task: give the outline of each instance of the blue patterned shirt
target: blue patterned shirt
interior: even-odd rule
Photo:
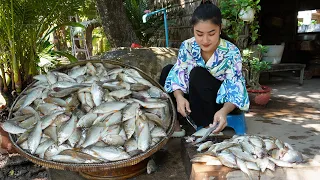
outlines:
[[[222,82],[218,92],[216,102],[220,104],[224,103],[229,102],[235,105],[242,110],[247,111],[249,108],[249,100],[244,78],[242,75],[242,63],[241,54],[239,50],[235,45],[228,41],[220,38],[220,44],[216,50],[207,62],[205,62],[201,55],[201,50],[200,46],[196,42],[194,37],[183,42],[179,50],[177,61],[174,66],[169,73],[164,86],[165,90],[169,93],[179,89],[185,93],[189,93],[189,75],[191,71],[194,67],[202,67],[207,69],[214,77]]]

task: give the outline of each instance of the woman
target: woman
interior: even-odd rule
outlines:
[[[168,93],[172,93],[177,103],[177,111],[185,118],[189,113],[191,117],[197,125],[205,127],[219,125],[212,133],[218,133],[225,128],[227,124],[226,120],[227,114],[238,108],[245,111],[249,109],[249,101],[244,79],[242,75],[242,63],[240,51],[234,44],[220,37],[221,33],[221,27],[222,19],[220,9],[209,1],[204,1],[195,10],[192,16],[191,23],[193,27],[194,37],[183,42],[179,50],[178,57],[176,64],[166,66],[163,70],[160,78],[160,82]],[[177,121],[174,136],[183,133]]]

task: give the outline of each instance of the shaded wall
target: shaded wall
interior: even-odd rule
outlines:
[[[181,42],[192,37],[193,37],[192,26],[191,28],[190,21],[193,12],[197,6],[199,6],[201,0],[154,0],[154,10],[164,8],[162,7],[167,7],[168,18],[169,26],[169,46],[172,47],[180,47]],[[158,43],[153,46],[164,47],[165,45],[165,41],[164,30],[160,31],[161,35],[162,38],[159,38],[157,42]],[[215,3],[218,1],[214,0],[212,1]]]

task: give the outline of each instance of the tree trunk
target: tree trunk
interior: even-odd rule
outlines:
[[[130,46],[133,42],[138,43],[139,43],[139,41],[134,32],[131,24],[126,16],[125,7],[124,9],[123,1],[121,0],[98,0],[96,1],[97,5],[97,9],[102,21],[102,25],[107,38],[110,43],[111,47],[126,47]]]
[[[99,23],[95,23],[88,25],[88,27],[86,29],[86,42],[90,57],[91,56],[92,56],[93,45],[92,44],[92,33],[94,29],[101,26],[101,24]]]

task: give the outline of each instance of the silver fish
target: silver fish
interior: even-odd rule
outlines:
[[[87,74],[92,75],[92,76],[96,75],[97,71],[96,73],[96,68],[94,67],[92,63],[89,62],[86,64],[87,68]]]
[[[136,115],[137,109],[141,106],[137,103],[133,103],[128,105],[127,106],[123,111],[123,116],[122,121],[125,121],[136,117]]]
[[[111,146],[123,146],[125,142],[125,140],[119,135],[107,135],[101,139],[107,144]]]
[[[41,82],[48,82],[47,76],[43,74],[41,74],[33,76],[33,79],[37,80]]]
[[[81,130],[78,128],[77,127],[68,139],[68,141],[71,147],[75,147],[78,142],[80,141],[81,135]]]
[[[127,136],[128,139],[130,139],[135,131],[136,126],[135,122],[135,118],[135,117],[128,120],[123,123],[123,127]]]
[[[57,112],[53,112],[55,113],[46,116],[42,118],[42,121],[41,128],[44,129],[51,125],[54,121],[57,116],[64,113],[64,111],[59,111]]]
[[[105,126],[109,126],[118,124],[122,122],[122,115],[121,111],[117,111],[119,112],[116,112],[107,118],[105,120]]]
[[[94,104],[91,93],[85,93],[86,104],[91,108],[95,107],[94,106]]]
[[[94,82],[91,87],[91,93],[93,101],[95,105],[95,106],[99,106],[101,104],[103,97],[104,93],[102,88],[95,82]]]
[[[50,137],[50,138],[56,142],[58,141],[57,134],[57,130],[56,126],[51,126],[47,127],[46,129],[44,129],[43,133]]]
[[[226,151],[223,151],[217,155],[217,157],[223,165],[227,166],[228,167],[237,169],[238,167],[236,163],[235,156],[233,154]]]
[[[119,148],[110,146],[111,147],[98,147],[95,146],[91,147],[91,151],[92,150],[98,154],[100,156],[108,161],[113,161],[122,160],[130,158],[130,155],[124,151]]]
[[[62,81],[77,82],[74,80],[75,79],[71,77],[64,73],[60,72],[58,72],[54,71],[53,73],[57,76],[59,76],[57,77],[62,79]]]
[[[125,97],[131,94],[132,92],[129,90],[124,89],[120,89],[120,90],[113,91],[109,93],[109,95],[117,98],[118,99],[124,98]]]
[[[77,127],[83,127],[87,128],[91,127],[91,126],[95,120],[98,116],[97,114],[93,113],[89,113],[81,117],[77,123]]]
[[[137,140],[138,144],[138,149],[142,150],[144,152],[150,147],[151,137],[151,135],[149,129],[148,122],[141,118],[141,116],[138,116],[136,119],[136,129],[135,133],[137,134],[138,138]]]
[[[44,98],[43,100],[44,102],[54,104],[59,106],[66,107],[67,105],[66,101],[60,98],[46,97],[48,98]]]
[[[71,119],[62,127],[61,128],[59,132],[58,133],[58,144],[60,145],[68,139],[72,134],[76,127],[76,123],[77,117],[74,115],[72,115]]]
[[[105,102],[107,103],[102,103],[100,106],[96,107],[93,111],[93,113],[107,113],[113,111],[118,111],[124,108],[127,104],[128,103],[120,102]]]
[[[129,140],[125,142],[124,146],[127,153],[128,152],[130,155],[130,152],[137,151],[138,149],[137,141],[134,139],[133,138],[129,139]]]
[[[12,122],[8,121],[5,122],[1,124],[1,128],[5,131],[11,134],[18,134],[23,133],[27,131],[26,129],[20,127]]]
[[[57,76],[53,73],[49,71],[48,73],[47,71],[47,75],[46,75],[48,83],[51,84],[51,85],[56,83],[57,81]]]
[[[33,117],[28,118],[24,121],[23,121],[18,125],[21,127],[25,129],[29,129],[34,127],[35,125],[36,123],[37,125],[38,120],[35,116],[31,116]]]
[[[213,142],[212,141],[208,141],[204,143],[203,143],[198,147],[197,151],[199,152],[205,149],[208,149],[212,144],[213,146]],[[151,134],[152,136],[152,133]]]
[[[44,158],[44,154],[47,149],[52,145],[56,142],[55,141],[51,139],[49,139],[45,141],[38,146],[36,150],[35,154],[38,154],[40,158]]]
[[[24,132],[24,133],[20,135],[16,142],[18,145],[22,144],[24,142],[28,139],[29,135],[30,135],[31,129]]]
[[[153,159],[150,159],[147,164],[147,173],[150,174],[156,171],[157,169],[157,168],[156,164]]]
[[[30,134],[30,136],[28,138],[27,143],[28,141],[28,146],[31,153],[32,154],[34,154],[35,153],[38,146],[39,146],[42,134],[41,121],[39,121],[33,130]]]
[[[73,163],[84,163],[85,161],[85,160],[73,157],[74,156],[65,155],[61,155],[57,154],[59,155],[55,155],[50,158],[54,161],[60,162]]]
[[[129,75],[122,73],[118,73],[118,75],[119,79],[120,79],[125,82],[130,83],[137,83],[137,82],[134,78]]]
[[[84,75],[87,71],[87,66],[84,66],[80,67],[73,69],[68,73],[71,78],[75,79],[80,76]]]
[[[20,109],[22,109],[27,106],[31,104],[35,99],[40,98],[42,94],[43,88],[38,88],[36,89],[35,89],[29,93],[26,97],[26,98],[24,102],[21,106]]]
[[[101,136],[101,132],[103,129],[103,127],[93,126],[88,130],[88,133],[84,142],[81,146],[84,148],[85,148],[99,141],[99,140]]]
[[[249,170],[246,165],[246,164],[242,159],[238,158],[236,158],[236,162],[241,171],[245,173],[246,175],[247,173],[248,178],[251,180],[252,180],[252,176],[250,172],[249,171]]]
[[[167,106],[163,103],[159,102],[144,102],[136,99],[132,99],[135,101],[139,103],[142,107],[147,108],[161,108]]]
[[[51,114],[52,112],[56,112],[65,110],[65,109],[61,107],[54,104],[46,103],[42,103],[44,104],[40,104],[38,108],[38,109],[42,114],[47,115]]]
[[[166,137],[167,135],[164,129],[160,127],[154,127],[152,131],[151,132],[151,137]]]
[[[134,83],[136,84],[131,84],[130,86],[130,90],[133,91],[145,91],[149,89],[150,87],[146,85],[144,85],[140,83]]]
[[[269,157],[267,158],[278,166],[281,167],[293,167],[295,166],[291,163],[284,161],[275,159],[271,157]]]

